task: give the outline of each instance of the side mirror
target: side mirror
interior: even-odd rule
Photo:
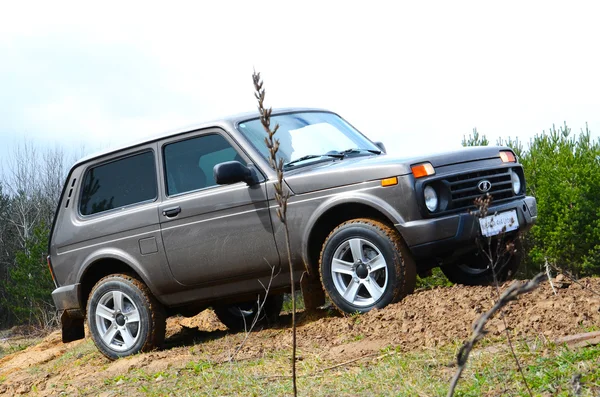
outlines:
[[[381,142],[374,142],[374,143],[385,155],[386,151],[385,145]]]
[[[237,161],[227,161],[229,162],[220,163],[214,166],[213,171],[215,181],[217,184],[226,185],[241,182],[245,182],[251,185],[255,183],[255,179],[252,170],[241,163]]]

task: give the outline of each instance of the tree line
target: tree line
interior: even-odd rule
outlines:
[[[56,317],[51,295],[54,286],[46,261],[49,232],[69,164],[72,158],[68,160],[65,151],[59,148],[41,148],[30,142],[24,142],[11,149],[9,156],[1,159],[0,180],[0,329],[20,324],[25,324],[37,327],[46,327],[56,324]]]

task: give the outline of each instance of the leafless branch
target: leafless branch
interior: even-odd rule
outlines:
[[[487,332],[485,326],[488,320],[494,317],[494,315],[510,302],[518,299],[520,295],[530,292],[535,289],[548,278],[544,273],[540,273],[531,280],[523,283],[516,281],[505,290],[491,309],[480,316],[473,326],[473,333],[471,337],[460,349],[457,355],[457,360],[458,368],[452,380],[447,396],[453,396],[457,384],[463,371],[466,366],[469,356],[475,344],[484,337]]]
[[[504,227],[497,238],[495,252],[492,252],[492,237],[487,237],[477,241],[480,250],[486,257],[488,264],[488,268],[491,272],[498,302],[502,302],[502,299],[510,289],[501,296],[498,277],[512,259],[516,252],[515,247],[513,242],[505,243],[504,238],[506,227]],[[484,326],[487,319],[492,317],[493,313],[481,323],[481,329],[479,335],[475,331],[469,346],[464,355],[464,361],[461,365],[461,353],[469,343],[468,341],[461,349],[457,358],[459,367],[452,381],[451,387],[449,391],[449,397],[453,394],[456,384],[466,364],[470,351],[475,343],[484,336]],[[524,384],[530,396],[533,396],[518,357],[514,349],[503,307],[508,301],[499,306],[495,309],[500,311],[500,315],[503,323],[508,345]],[[478,210],[472,214],[479,218],[483,218],[488,215],[488,211],[492,201],[492,196],[486,195],[476,199],[475,204]],[[485,240],[485,247],[481,247],[481,240]],[[482,321],[483,315],[478,321],[478,323]],[[499,304],[497,303],[492,310]],[[512,222],[516,222],[513,218]]]
[[[529,394],[529,395],[533,397],[533,395],[529,386],[523,370],[519,359],[514,349],[512,342],[510,333],[506,319],[503,307],[501,307],[500,312],[504,327],[504,329],[507,339],[507,343],[509,347],[518,369],[524,384]],[[500,298],[500,290],[496,272],[494,270],[493,275],[495,288],[498,300]]]
[[[572,276],[569,272],[556,266],[557,265],[549,264],[550,266],[551,267],[565,276],[570,280],[595,295],[600,297],[600,292],[597,291],[590,287],[583,284],[576,279],[576,277]]]
[[[557,294],[556,290],[552,281],[552,275],[551,277],[550,267],[547,258],[545,260],[545,269],[548,280],[552,289],[554,295],[558,295]]]
[[[275,272],[275,266],[269,265],[271,269],[271,274],[267,286],[263,286],[264,291],[264,295],[261,300],[260,294],[257,298],[257,309],[249,328],[246,325],[246,320],[244,316],[242,317],[244,321],[245,336],[241,343],[237,346],[236,350],[232,353],[228,360],[231,364],[239,352],[243,348],[251,333],[255,327],[259,320],[264,309],[265,304],[269,295],[270,289],[272,282],[276,275]]]

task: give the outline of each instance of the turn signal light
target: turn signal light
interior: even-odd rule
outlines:
[[[419,178],[427,176],[434,175],[435,171],[431,163],[427,162],[428,163],[423,163],[415,165],[412,165],[411,168],[413,174],[415,178]]]
[[[501,151],[499,152],[502,162],[506,163],[507,162],[516,162],[516,158],[512,151]]]
[[[381,180],[381,184],[383,188],[384,187],[396,185],[398,184],[398,178],[396,177],[392,177],[390,178],[386,178]]]

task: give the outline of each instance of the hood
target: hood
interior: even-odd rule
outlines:
[[[489,147],[470,147],[452,151],[409,157],[402,157],[383,154],[367,156],[349,157],[339,160],[333,160],[321,162],[285,172],[284,179],[294,193],[299,194],[341,186],[386,178],[411,174],[411,165],[429,161],[435,168],[462,163],[466,163],[495,158],[499,158],[499,150],[511,150],[506,147]]]

